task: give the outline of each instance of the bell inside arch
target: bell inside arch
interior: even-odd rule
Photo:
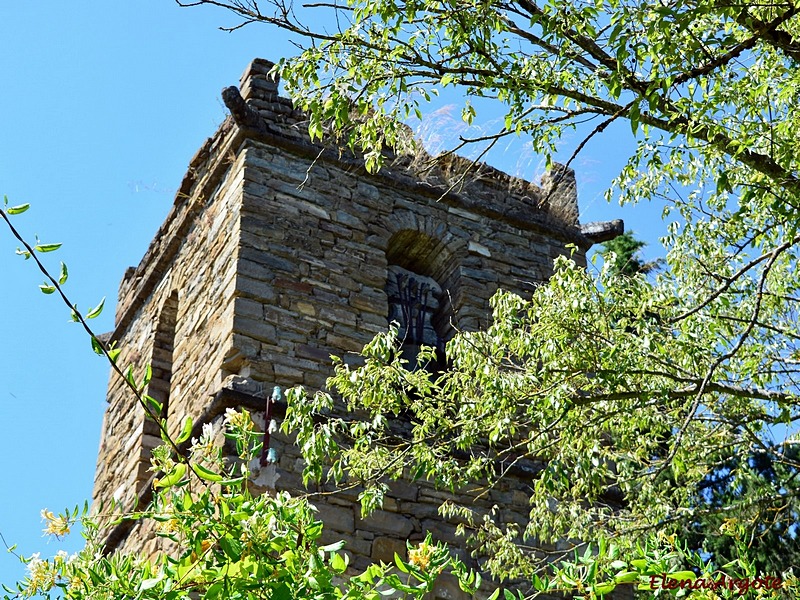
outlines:
[[[387,288],[386,288],[389,304],[389,321],[399,323],[398,337],[402,344],[403,356],[413,368],[416,363],[416,358],[421,345],[433,347],[437,350],[437,363],[441,362],[444,355],[444,340],[436,328],[435,324],[442,308],[442,289],[434,279],[392,264],[388,269]]]

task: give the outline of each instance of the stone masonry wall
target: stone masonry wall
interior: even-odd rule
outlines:
[[[190,398],[208,399],[221,385],[221,365],[232,346],[231,330],[240,221],[239,216],[243,182],[242,161],[234,161],[223,168],[224,177],[210,169],[191,186],[187,185],[138,268],[129,269],[121,285],[115,329],[109,337],[123,349],[117,361],[120,366],[135,365],[137,380],[141,380],[145,365],[152,364],[153,376],[147,392],[160,401],[168,400],[167,419],[170,431],[175,434],[191,404]],[[111,372],[95,480],[94,502],[116,501],[125,509],[131,509],[152,474],[148,473],[150,448],[162,443],[155,423],[145,419],[144,412],[119,376]],[[213,163],[230,152],[231,131],[223,131],[215,140]]]
[[[152,396],[168,400],[168,428],[174,433],[186,414],[195,418],[195,428],[220,418],[225,406],[246,405],[263,424],[264,390],[303,384],[311,391],[323,388],[331,369],[329,355],[344,355],[347,360],[376,334],[388,328],[389,303],[386,291],[391,266],[434,280],[443,291],[432,321],[443,340],[456,328],[470,330],[487,324],[490,298],[499,287],[526,295],[551,274],[553,258],[569,253],[566,244],[576,244],[578,262],[592,243],[579,232],[574,176],[563,168],[547,175],[540,188],[484,166],[452,190],[452,183],[469,163],[456,157],[432,170],[419,171],[419,161],[397,156],[378,175],[366,175],[359,157],[309,143],[303,116],[277,94],[277,83],[267,76],[272,63],[256,60],[245,73],[239,90],[228,87],[222,95],[232,115],[194,157],[173,209],[138,268],[129,270],[121,286],[116,328],[110,337],[123,347],[120,364],[153,362]],[[470,557],[455,534],[457,523],[440,519],[436,508],[449,496],[425,483],[397,482],[381,511],[362,521],[354,490],[313,499],[326,526],[326,540],[346,539],[354,570],[404,552],[406,540],[422,540],[427,532],[455,546],[466,561]],[[118,379],[112,376],[97,468],[95,501],[119,500],[127,509],[137,497],[147,502],[147,457],[159,434]],[[491,490],[463,491],[475,505],[496,513],[499,522],[525,525],[528,511],[526,489],[537,465],[529,465]],[[272,436],[279,459],[273,479],[279,489],[300,490],[302,465],[298,449],[283,435]],[[126,526],[110,532],[110,545],[119,548],[154,548],[148,532]],[[449,600],[465,597],[452,580],[444,580],[435,597]]]
[[[336,164],[317,163],[312,166],[313,158],[291,156],[281,149],[254,141],[245,151],[244,188],[234,324],[234,345],[240,354],[227,368],[240,374],[286,386],[301,384],[318,389],[324,385],[329,355],[358,350],[378,332],[387,330],[389,310],[385,290],[390,262],[435,279],[449,295],[452,322],[458,329],[474,329],[488,323],[489,299],[499,287],[520,293],[528,293],[551,273],[553,257],[565,253],[564,242],[452,206],[448,207],[432,198],[420,198],[381,182],[369,182]]]
[[[367,177],[349,163],[300,151],[254,135],[245,145],[241,232],[233,329],[236,357],[226,365],[229,371],[258,382],[285,387],[303,385],[311,390],[322,389],[330,372],[330,355],[359,351],[376,333],[387,330],[389,309],[386,291],[389,264],[394,264],[436,280],[446,292],[448,317],[457,329],[474,329],[487,324],[490,298],[499,287],[525,295],[551,274],[554,257],[567,254],[566,243],[582,241],[573,223],[556,222],[540,206],[545,190],[508,182],[498,190],[496,181],[473,180],[462,193],[470,197],[441,199],[443,187],[422,184],[403,164],[390,166],[384,177]],[[471,560],[456,533],[457,524],[438,517],[438,506],[450,495],[423,483],[394,483],[382,510],[362,520],[355,490],[312,498],[326,527],[325,541],[344,539],[355,570],[362,570],[372,561],[392,562],[394,553],[406,553],[406,540],[422,541],[427,531],[456,547],[463,560]],[[497,522],[526,526],[528,509],[525,480],[510,477],[492,490],[475,489],[470,502],[488,512],[497,507]],[[271,443],[278,453],[277,488],[301,491],[302,459],[291,441],[278,436]],[[267,123],[291,128],[292,119],[284,100],[264,93],[265,100],[252,102]],[[452,599],[467,597],[452,580],[444,580],[435,597]],[[522,188],[528,195],[514,197],[513,192]],[[573,187],[569,201],[576,206]],[[434,180],[445,183],[445,173]]]
[[[438,171],[426,171],[423,182],[406,159],[399,159],[376,176],[366,176],[357,161],[325,154],[305,142],[303,116],[292,110],[290,102],[277,96],[277,84],[266,75],[271,63],[256,60],[241,78],[249,109],[262,120],[244,146],[244,179],[233,335],[237,354],[226,365],[228,371],[286,387],[300,384],[319,390],[328,374],[329,354],[356,351],[388,325],[387,268],[392,263],[436,280],[446,293],[447,317],[456,328],[473,329],[488,323],[489,299],[499,287],[524,294],[549,277],[555,256],[567,254],[566,243],[589,247],[577,226],[577,203],[572,172],[564,172],[560,185],[550,175],[541,189],[488,168],[469,178],[459,194],[445,192],[449,172],[468,166],[452,159]],[[553,216],[552,204],[557,204],[560,217]]]

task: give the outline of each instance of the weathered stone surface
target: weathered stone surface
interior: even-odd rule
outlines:
[[[341,507],[325,503],[316,503],[319,518],[330,528],[338,532],[347,533],[353,533],[355,528],[354,510],[353,507]]]
[[[406,482],[402,480],[389,482],[389,490],[391,495],[396,498],[414,502],[418,499],[418,486]]]
[[[457,580],[453,575],[445,574],[437,579],[433,593],[435,598],[438,600],[468,600],[471,596],[463,591],[460,587]]]
[[[383,537],[376,537],[372,543],[371,554],[371,558],[376,562],[383,562],[389,564],[394,564],[395,552],[402,558],[407,559],[407,547],[405,542],[397,538]]]
[[[246,70],[240,92],[226,91],[233,115],[194,157],[172,209],[138,267],[127,270],[120,287],[115,328],[110,337],[123,349],[119,364],[154,364],[151,393],[169,400],[168,427],[174,434],[185,415],[200,421],[227,394],[250,402],[258,423],[263,427],[264,390],[305,384],[312,393],[323,386],[332,369],[330,354],[343,355],[347,365],[361,364],[354,353],[397,318],[407,335],[416,317],[420,341],[434,345],[452,335],[453,328],[472,329],[488,323],[489,299],[498,287],[524,294],[551,275],[553,258],[569,254],[567,242],[580,246],[575,258],[580,264],[591,242],[578,228],[574,173],[563,169],[544,177],[542,188],[483,165],[455,191],[447,190],[470,162],[450,156],[427,174],[416,173],[403,158],[376,175],[367,175],[358,159],[310,144],[299,112],[277,94],[277,82],[267,76],[272,63],[257,60]],[[456,545],[455,521],[444,522],[436,512],[440,502],[453,496],[424,482],[392,481],[383,509],[362,520],[354,489],[313,499],[330,541],[343,538],[357,568],[404,553],[406,539],[423,540],[426,530]],[[118,378],[111,377],[93,495],[99,503],[113,497],[129,508],[140,493],[146,497],[147,461],[158,434],[147,427],[143,413]],[[291,440],[277,433],[272,443],[280,458],[270,478],[281,489],[301,491],[303,463]],[[528,514],[527,498],[512,487],[501,487],[486,497],[471,496],[478,511],[500,504],[504,521],[523,524]],[[406,274],[427,285],[430,295],[403,317],[397,274]],[[155,549],[151,530],[136,526],[122,546]],[[444,581],[434,596],[449,600],[464,597],[452,581]]]
[[[407,539],[413,530],[413,526],[411,520],[407,517],[396,513],[392,513],[384,510],[377,510],[363,520],[359,515],[356,521],[357,528],[362,529],[392,534],[401,539]]]
[[[300,344],[295,347],[296,355],[300,357],[313,360],[318,363],[329,364],[331,363],[330,356],[336,352],[331,349],[319,348],[311,346],[307,344]]]

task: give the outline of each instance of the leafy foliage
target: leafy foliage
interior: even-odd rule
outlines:
[[[779,573],[787,564],[795,565],[800,563],[800,538],[797,531],[798,513],[796,504],[786,507],[777,502],[771,505],[767,503],[757,503],[751,509],[748,516],[753,525],[746,533],[747,554],[759,573]],[[721,508],[729,505],[734,497],[752,499],[758,492],[750,482],[755,479],[764,486],[780,484],[788,479],[797,477],[797,469],[778,456],[767,453],[758,453],[744,460],[738,456],[734,456],[720,468],[706,477],[699,487],[699,502],[714,508]],[[711,555],[718,564],[724,564],[736,559],[737,548],[732,537],[724,535],[718,536],[704,536],[704,529],[719,531],[728,529],[733,525],[723,511],[693,526],[688,533],[687,539]],[[790,446],[786,453],[795,463],[798,458],[797,446]],[[772,516],[786,511],[791,513],[776,520]]]
[[[117,599],[126,598],[175,600],[192,598],[217,599],[354,599],[375,600],[394,589],[418,599],[431,590],[437,576],[445,570],[455,572],[469,591],[481,582],[451,555],[447,548],[428,539],[417,546],[409,546],[409,558],[396,556],[394,565],[373,565],[361,574],[348,573],[349,560],[343,542],[322,546],[319,542],[323,527],[309,501],[284,493],[250,496],[247,464],[257,456],[260,436],[255,432],[248,413],[228,410],[225,436],[233,439],[241,451],[240,461],[226,466],[217,430],[208,424],[199,440],[195,439],[192,448],[192,467],[177,461],[170,446],[164,445],[154,450],[153,469],[163,473],[156,486],[153,502],[147,510],[122,517],[153,524],[157,535],[169,541],[168,550],[152,557],[118,552],[106,557],[103,547],[104,516],[76,510],[58,516],[43,510],[47,533],[59,536],[67,534],[73,522],[80,520],[87,543],[84,549],[70,557],[61,552],[51,559],[41,559],[39,554],[20,559],[28,565],[28,577],[13,589],[6,587],[6,592],[18,597]],[[409,577],[405,583],[392,570],[395,566]]]
[[[289,420],[309,461],[308,476],[351,477],[368,483],[361,501],[367,511],[379,505],[385,480],[409,472],[454,489],[470,481],[491,484],[503,475],[502,461],[529,461],[543,465],[531,485],[531,519],[521,538],[472,513],[468,504],[451,508],[471,526],[478,546],[497,558],[488,564],[498,576],[525,575],[534,583],[545,565],[537,543],[590,540],[609,549],[612,539],[622,553],[633,553],[642,536],[681,534],[718,519],[741,540],[754,539],[764,530],[764,517],[792,540],[797,508],[795,433],[800,418],[798,300],[798,257],[800,201],[800,112],[800,5],[795,1],[732,3],[704,0],[651,2],[522,0],[362,0],[317,4],[311,11],[331,11],[331,29],[316,32],[300,21],[307,13],[279,0],[197,0],[189,3],[227,7],[248,22],[264,22],[287,29],[309,41],[300,55],[276,67],[298,107],[308,111],[311,138],[331,134],[364,152],[368,169],[380,168],[387,145],[404,150],[413,144],[400,121],[419,114],[424,103],[443,88],[458,88],[466,94],[461,117],[468,123],[479,117],[480,98],[490,100],[506,114],[497,133],[462,142],[492,144],[507,136],[523,136],[548,160],[565,131],[577,127],[593,138],[614,121],[626,119],[639,145],[610,192],[624,202],[659,200],[672,223],[664,242],[667,268],[650,282],[639,276],[615,278],[607,267],[596,280],[567,260],[557,261],[554,277],[528,300],[500,293],[494,300],[494,320],[488,331],[459,333],[446,347],[453,367],[436,379],[401,362],[393,335],[380,336],[364,350],[365,366],[356,369],[339,362],[331,386],[351,408],[365,411],[366,420],[313,419],[331,407],[331,396],[294,394]],[[710,480],[731,468],[733,488],[747,493],[719,493],[708,503],[697,501]],[[398,439],[391,426],[399,414],[410,416],[411,438]],[[747,463],[762,454],[774,464],[769,477]],[[776,439],[776,426],[790,432]]]
[[[659,2],[486,0],[351,0],[345,5],[318,5],[314,10],[335,12],[337,29],[315,32],[282,2],[199,2],[228,7],[247,22],[263,22],[287,29],[310,42],[298,57],[282,61],[277,69],[297,104],[310,113],[312,137],[329,131],[366,152],[368,168],[379,168],[384,147],[408,145],[397,122],[419,113],[424,102],[443,88],[459,88],[465,95],[462,116],[468,123],[477,117],[480,98],[505,111],[504,127],[493,135],[462,141],[491,144],[507,136],[525,136],[535,150],[549,157],[565,130],[579,128],[593,138],[615,120],[626,119],[639,145],[609,193],[624,202],[659,200],[672,223],[664,240],[667,269],[652,280],[613,277],[607,268],[597,282],[567,260],[558,262],[554,278],[528,299],[497,295],[493,325],[484,333],[459,333],[446,349],[454,368],[435,380],[400,363],[391,337],[381,337],[365,350],[366,366],[351,370],[340,364],[331,385],[352,408],[368,411],[367,426],[333,422],[317,430],[295,413],[316,476],[322,471],[313,449],[340,446],[333,473],[374,481],[367,508],[380,496],[380,477],[398,475],[397,463],[409,462],[412,473],[452,487],[502,476],[498,461],[526,459],[546,465],[532,483],[530,523],[519,546],[497,531],[484,532],[484,546],[507,539],[497,573],[515,573],[529,562],[536,540],[613,539],[629,549],[644,532],[682,530],[720,518],[757,536],[765,514],[792,539],[797,497],[794,472],[800,466],[791,451],[800,412],[798,384],[798,216],[800,212],[800,118],[795,108],[800,97],[800,3],[727,3],[705,0]],[[718,494],[710,505],[696,501],[707,480],[734,463],[734,486],[747,494]],[[411,414],[413,440],[399,444],[387,424],[399,413]],[[757,455],[770,455],[779,466],[770,479],[743,465]],[[771,434],[778,426],[789,432],[782,439]],[[311,403],[319,409],[331,403],[324,397]]]
[[[459,333],[446,347],[452,367],[437,378],[422,369],[410,370],[402,362],[394,332],[376,338],[364,351],[365,365],[354,369],[340,362],[329,385],[354,409],[366,412],[364,420],[331,419],[315,424],[315,413],[329,411],[333,398],[323,393],[310,400],[298,392],[292,393],[285,427],[295,428],[309,463],[309,475],[320,474],[331,453],[338,459],[331,473],[373,482],[373,489],[361,499],[366,511],[378,505],[384,478],[400,477],[406,472],[430,478],[444,488],[458,488],[479,480],[490,486],[505,474],[504,463],[524,461],[542,465],[530,489],[530,519],[519,547],[514,537],[473,509],[468,496],[453,511],[470,524],[476,545],[484,555],[503,558],[486,562],[496,576],[532,576],[548,564],[526,550],[541,543],[543,549],[564,540],[612,540],[625,553],[633,550],[646,532],[677,532],[716,513],[746,525],[753,506],[772,507],[775,520],[793,519],[794,498],[786,476],[783,486],[741,470],[736,477],[750,487],[748,495],[733,495],[713,506],[692,501],[709,474],[730,458],[730,449],[750,450],[753,422],[779,423],[783,394],[743,380],[706,377],[716,358],[697,351],[718,325],[701,313],[675,321],[683,310],[672,297],[661,297],[659,288],[640,277],[618,278],[609,263],[597,283],[587,272],[566,259],[558,261],[555,275],[528,300],[502,293],[494,298],[493,324],[484,332]],[[401,413],[409,416],[411,434],[404,440],[397,435],[392,424]],[[785,463],[792,457],[776,453],[776,462]],[[676,321],[692,335],[682,337]]]
[[[639,256],[639,251],[646,246],[646,243],[635,238],[632,232],[626,232],[613,239],[603,243],[603,249],[601,253],[605,260],[610,260],[613,252],[612,269],[615,273],[627,276],[633,276],[639,273],[646,274],[654,271],[660,267],[661,261],[644,262]]]
[[[361,573],[353,573],[343,542],[319,546],[324,524],[315,517],[316,509],[307,499],[282,492],[252,496],[250,489],[250,465],[257,464],[264,434],[257,432],[248,412],[226,409],[223,433],[212,423],[203,423],[201,438],[193,438],[188,453],[180,454],[177,446],[188,441],[193,430],[193,420],[187,416],[179,434],[172,440],[161,417],[162,405],[143,393],[153,374],[148,364],[140,381],[136,378],[132,365],[123,373],[116,364],[119,349],[107,349],[85,322],[101,314],[105,299],[83,316],[62,290],[67,278],[67,267],[61,262],[58,282],[35,254],[56,251],[60,245],[31,246],[20,235],[8,217],[23,213],[28,206],[8,208],[7,199],[0,215],[25,250],[25,258],[32,258],[54,289],[70,309],[73,321],[81,323],[90,337],[94,351],[104,356],[150,416],[159,422],[164,444],[152,449],[151,470],[157,472],[151,504],[140,512],[126,513],[115,505],[90,514],[88,505],[57,515],[47,509],[42,511],[46,534],[63,538],[79,522],[86,541],[84,549],[71,556],[59,551],[52,559],[42,559],[40,553],[17,557],[27,566],[28,576],[13,588],[3,584],[6,599],[31,597],[81,599],[160,599],[169,600],[208,599],[345,599],[374,600],[397,592],[419,600],[431,591],[441,573],[452,573],[463,590],[474,595],[481,583],[481,575],[468,569],[444,544],[434,542],[429,534],[419,545],[408,544],[408,558],[395,554],[394,565],[374,564]],[[159,552],[107,553],[104,537],[109,527],[123,520],[134,520],[166,541]],[[236,452],[235,458],[225,454],[223,440],[231,440]]]

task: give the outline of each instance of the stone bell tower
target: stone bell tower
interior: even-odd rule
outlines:
[[[122,349],[121,364],[152,365],[154,375],[147,392],[163,403],[169,429],[174,433],[188,414],[199,431],[203,423],[219,420],[227,407],[243,406],[256,413],[265,411],[265,390],[303,385],[312,390],[322,389],[331,370],[330,356],[355,352],[395,320],[408,353],[421,344],[441,346],[456,328],[469,330],[487,324],[489,299],[499,287],[525,295],[551,274],[553,259],[575,244],[579,262],[594,241],[612,238],[622,225],[618,222],[580,229],[574,175],[566,168],[546,175],[540,187],[483,166],[452,191],[451,184],[471,163],[455,156],[422,175],[408,158],[396,158],[377,174],[366,174],[362,158],[310,143],[304,116],[277,93],[278,84],[268,75],[273,63],[256,59],[243,74],[240,87],[222,91],[231,115],[193,157],[170,212],[138,266],[127,270],[120,287],[114,331],[109,335]],[[455,526],[437,517],[439,492],[423,484],[396,483],[382,511],[362,521],[354,496],[334,496],[316,503],[330,538],[345,539],[356,569],[405,551],[405,541],[423,538],[427,530],[446,542],[454,538]],[[127,507],[150,502],[149,453],[160,441],[156,429],[119,380],[111,376],[95,481],[95,503],[113,499]],[[273,480],[278,489],[300,489],[299,451],[278,434],[271,441],[279,457]],[[487,503],[506,505],[509,519],[526,518],[528,498],[509,483],[492,491]],[[108,548],[148,547],[148,533],[125,521],[109,532]],[[458,588],[442,591],[442,598],[457,598]]]

